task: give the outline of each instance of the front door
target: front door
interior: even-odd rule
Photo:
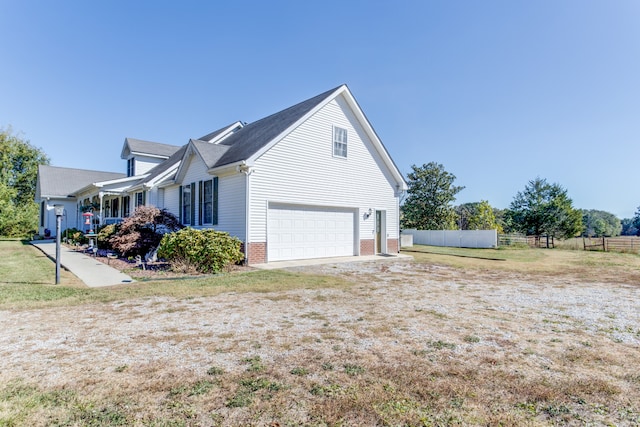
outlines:
[[[375,253],[381,253],[382,251],[382,211],[378,210],[376,210],[376,221],[375,244]]]

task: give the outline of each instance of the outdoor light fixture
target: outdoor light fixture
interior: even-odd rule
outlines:
[[[64,205],[54,205],[54,210],[56,217],[56,270],[56,274],[55,283],[57,286],[60,282],[60,263],[61,231],[61,220],[64,213]]]
[[[367,212],[366,211],[364,215],[365,219],[367,219],[371,216],[373,211],[372,208],[369,208]]]

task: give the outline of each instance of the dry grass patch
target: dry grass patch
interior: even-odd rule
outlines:
[[[588,282],[568,273],[523,273],[516,266],[527,261],[512,260],[512,270],[489,270],[486,264],[458,267],[417,259],[413,262],[357,263],[315,267],[270,276],[275,282],[320,277],[322,283],[343,283],[332,287],[273,288],[268,293],[227,291],[201,295],[182,290],[176,295],[132,297],[43,310],[4,311],[0,319],[0,425],[305,425],[312,426],[363,425],[505,425],[640,425],[640,377],[636,372],[640,361],[640,308],[634,283],[620,284],[614,268],[615,281]],[[544,263],[550,258],[561,251],[542,251]],[[570,261],[555,260],[556,269]],[[195,294],[199,304],[187,304]],[[343,285],[346,276],[353,285]]]
[[[482,272],[489,276],[500,277],[499,272],[508,272],[532,274],[541,276],[550,275],[559,275],[573,277],[592,282],[601,280],[610,281],[613,277],[611,272],[615,271],[615,279],[621,283],[640,283],[640,256],[636,254],[622,253],[581,251],[557,249],[532,249],[528,248],[518,249],[507,248],[491,249],[446,248],[417,245],[404,252],[413,256],[417,264],[438,264],[450,266],[470,271]]]

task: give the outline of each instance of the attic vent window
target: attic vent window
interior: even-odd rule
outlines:
[[[339,127],[333,127],[333,155],[337,157],[341,157],[346,158],[347,156],[347,130]]]

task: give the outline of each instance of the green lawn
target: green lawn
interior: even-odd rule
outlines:
[[[38,250],[29,244],[18,240],[0,240],[0,309],[18,309],[75,305],[94,302],[107,302],[147,296],[171,296],[180,298],[215,295],[224,292],[268,292],[292,289],[338,287],[349,286],[348,282],[338,277],[287,272],[279,270],[241,272],[191,278],[137,282],[130,284],[101,288],[87,288],[77,278],[67,271],[62,270],[62,285],[55,285],[55,264]]]
[[[581,251],[577,250],[522,248],[474,249],[415,245],[411,248],[407,248],[402,252],[414,256],[414,262],[440,264],[468,270],[493,271],[501,271],[532,274],[555,275],[571,275],[583,278],[587,281],[600,281],[609,282],[613,279],[618,279],[632,283],[640,281],[640,255],[627,253]]]

